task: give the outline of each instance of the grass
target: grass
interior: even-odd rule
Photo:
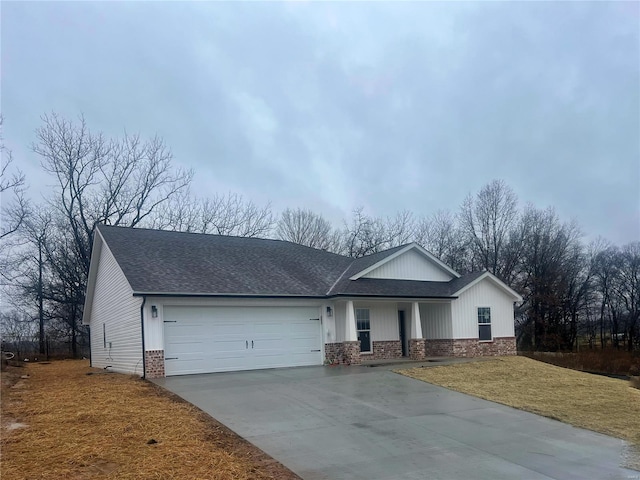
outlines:
[[[59,479],[72,480],[109,478],[114,479],[194,479],[198,478],[231,479],[298,479],[289,470],[194,407],[171,396],[152,384],[131,376],[107,373],[88,367],[87,361],[59,361],[48,364],[30,364],[27,368],[13,369],[29,378],[16,378],[13,372],[2,372],[2,428],[0,477],[10,479]]]
[[[398,370],[397,373],[502,404],[551,418],[573,425],[629,441],[634,446],[626,455],[625,466],[640,470],[640,390],[630,387],[628,381],[599,376],[552,365],[524,357],[502,357],[489,360],[444,366]]]

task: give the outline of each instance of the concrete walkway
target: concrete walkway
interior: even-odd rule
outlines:
[[[492,479],[640,479],[640,472],[619,467],[626,444],[622,441],[395,374],[387,368],[353,367],[310,367],[174,377],[154,381],[197,406],[257,446],[305,479]]]

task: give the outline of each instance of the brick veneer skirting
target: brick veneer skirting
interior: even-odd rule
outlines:
[[[366,355],[365,359],[366,358],[379,360],[380,359],[387,359],[402,358],[402,347],[401,343],[398,339],[397,341],[373,341],[373,351],[371,355]]]
[[[425,339],[409,339],[409,357],[414,360],[422,360],[426,358],[426,348]]]
[[[490,342],[481,342],[477,339],[429,339],[425,340],[425,350],[427,356],[443,356],[466,357],[515,355],[517,354],[515,337],[496,337]]]
[[[344,364],[348,365],[353,364],[361,364],[360,355],[360,344],[359,340],[354,342],[325,343],[325,358],[327,363],[332,364]]]
[[[164,350],[149,350],[145,352],[145,368],[146,378],[152,379],[153,378],[161,378],[165,376],[164,359]]]

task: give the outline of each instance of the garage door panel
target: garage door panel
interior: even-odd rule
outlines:
[[[312,307],[184,307],[164,306],[165,330],[165,371],[167,375],[230,371],[321,364],[321,326],[317,318],[319,309]]]

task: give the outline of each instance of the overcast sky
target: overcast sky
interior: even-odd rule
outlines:
[[[600,235],[620,244],[640,238],[640,2],[311,3],[298,1],[277,3],[2,2],[2,61],[1,108],[4,119],[4,140],[27,175],[33,192],[41,192],[50,180],[41,174],[38,157],[29,150],[42,114],[53,111],[75,119],[82,112],[92,129],[119,136],[125,130],[151,136],[158,133],[172,149],[176,163],[195,169],[194,193],[237,192],[260,204],[271,201],[275,211],[298,206],[312,209],[337,223],[359,205],[370,214],[384,216],[406,208],[422,216],[440,209],[457,210],[465,196],[497,177],[514,189],[523,205],[529,201],[541,208],[554,205],[563,220],[576,219],[590,238]]]

